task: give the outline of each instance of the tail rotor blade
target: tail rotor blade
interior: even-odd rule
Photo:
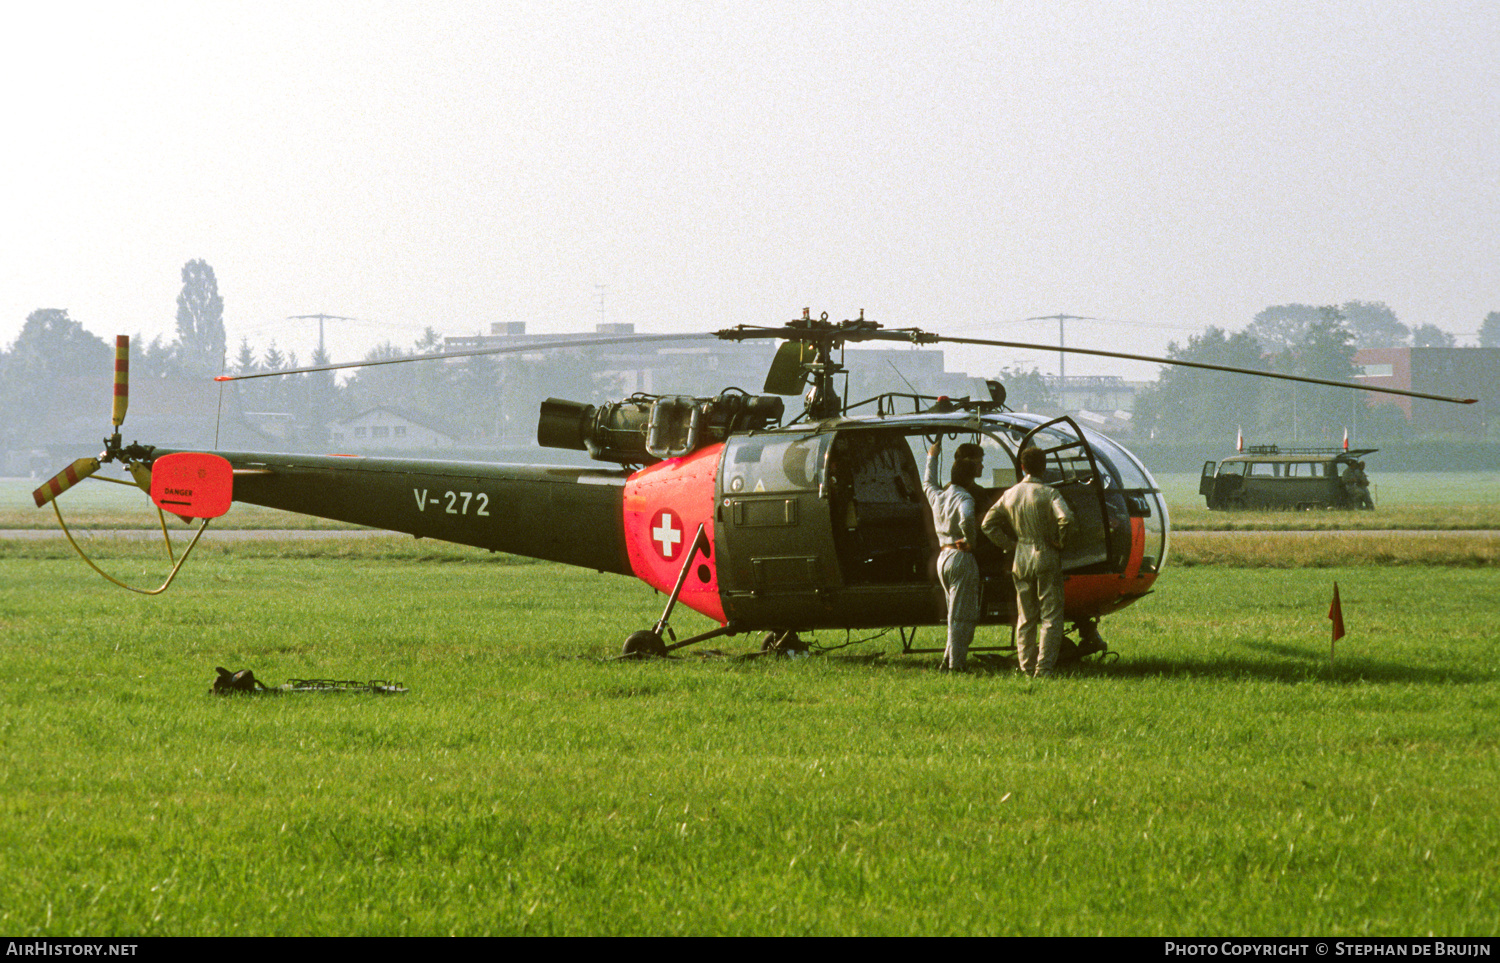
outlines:
[[[97,458],[80,458],[33,492],[36,507],[40,508],[57,497],[64,491],[91,475],[99,469],[100,463]]]
[[[128,405],[129,336],[119,335],[116,340],[114,371],[114,386],[112,419],[114,427],[118,429],[123,424]]]

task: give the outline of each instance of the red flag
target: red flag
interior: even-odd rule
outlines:
[[[1237,425],[1237,429],[1236,452],[1243,452],[1243,442],[1242,431]]]
[[[1335,642],[1345,635],[1345,628],[1342,614],[1339,590],[1335,581],[1332,602],[1327,616],[1332,621],[1332,641]]]
[[[1342,444],[1343,450],[1347,452],[1349,449],[1349,441],[1348,428],[1344,428],[1343,442]]]

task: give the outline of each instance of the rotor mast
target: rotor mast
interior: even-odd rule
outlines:
[[[808,419],[819,420],[837,417],[842,413],[842,402],[835,389],[835,378],[847,370],[834,356],[835,351],[841,352],[847,342],[873,340],[903,341],[915,344],[935,343],[938,337],[916,329],[883,329],[877,322],[865,320],[863,308],[856,319],[831,322],[825,312],[815,319],[805,307],[803,316],[780,327],[762,327],[742,325],[714,333],[721,339],[738,341],[761,338],[781,339],[785,341],[778,352],[766,381],[765,391],[775,394],[797,394],[804,383],[810,386],[804,395],[805,412]]]

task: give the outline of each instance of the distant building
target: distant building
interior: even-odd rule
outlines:
[[[345,448],[386,450],[405,449],[426,451],[454,447],[458,442],[460,434],[459,430],[430,415],[396,407],[376,407],[328,425],[331,444]]]
[[[971,377],[963,372],[946,371],[944,353],[940,350],[925,349],[919,350],[908,347],[886,348],[849,348],[843,361],[849,372],[846,402],[855,403],[886,393],[985,399],[990,397],[984,379]]]
[[[1044,381],[1064,412],[1086,410],[1096,412],[1133,412],[1137,386],[1117,376],[1069,376],[1064,378],[1045,376]]]
[[[1399,408],[1412,427],[1424,431],[1484,432],[1490,424],[1494,408],[1493,387],[1500,379],[1500,348],[1403,348],[1358,349],[1353,360],[1359,370],[1355,378],[1364,384],[1426,393],[1480,399],[1476,405],[1464,406],[1389,395],[1368,394],[1368,406],[1393,405]]]

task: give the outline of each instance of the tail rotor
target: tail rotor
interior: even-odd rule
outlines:
[[[38,509],[51,503],[65,536],[87,564],[110,582],[140,594],[157,595],[168,587],[201,537],[210,519],[227,513],[232,497],[232,466],[221,457],[207,453],[181,452],[159,455],[152,446],[122,443],[120,431],[128,410],[129,338],[123,335],[116,338],[112,400],[112,435],[104,440],[105,449],[98,456],[76,460],[33,492]],[[128,481],[98,475],[100,480],[139,487],[148,494],[157,507],[163,536],[173,568],[162,585],[154,590],[133,587],[103,571],[78,545],[62,516],[57,497],[75,485],[97,473],[105,462],[120,461],[132,480]],[[163,510],[169,510],[186,521],[201,519],[192,541],[179,557],[173,552]]]

